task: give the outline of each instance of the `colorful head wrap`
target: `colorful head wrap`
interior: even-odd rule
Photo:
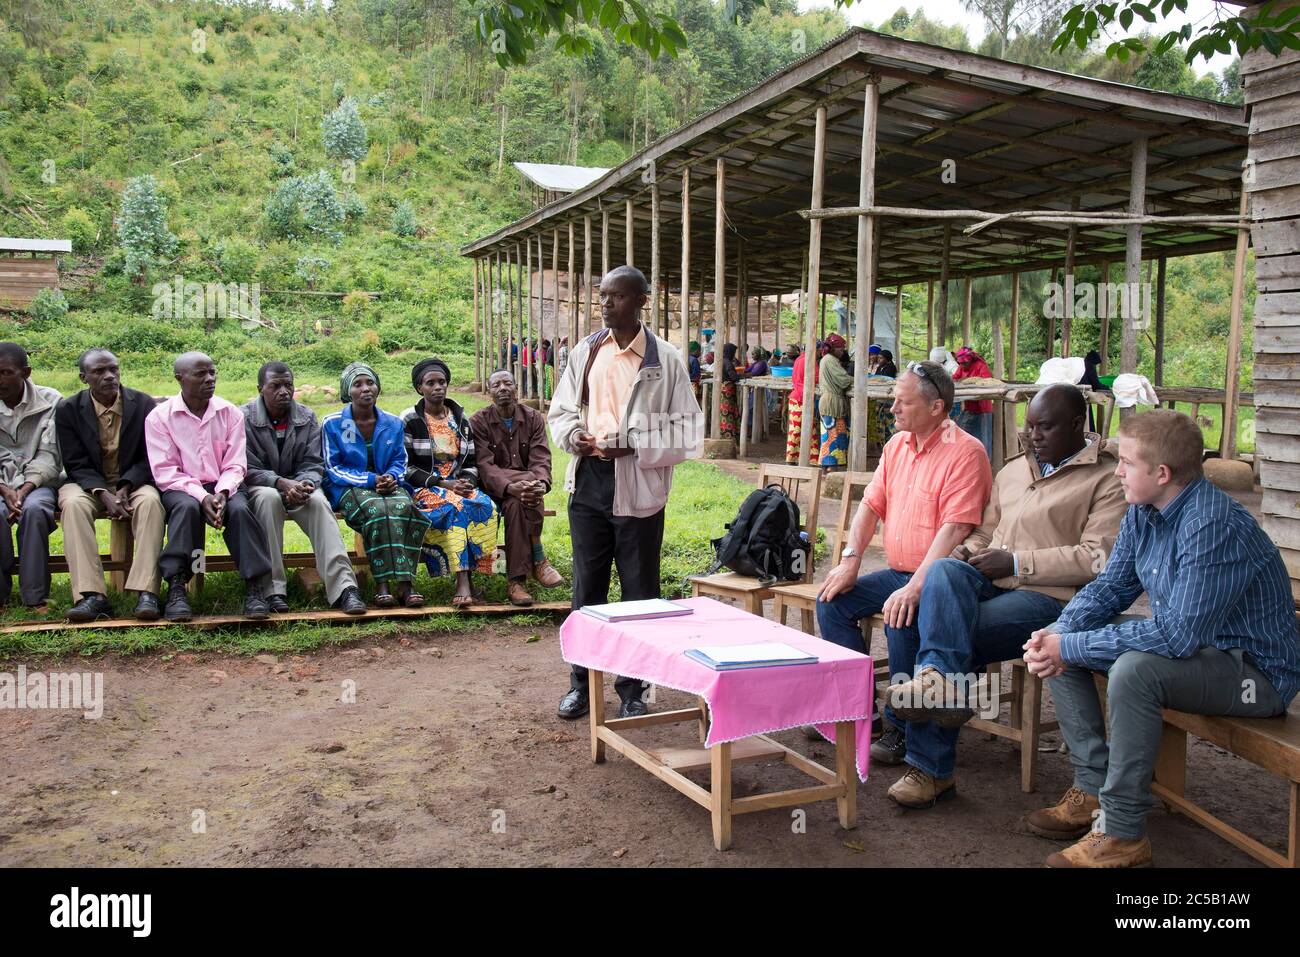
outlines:
[[[363,375],[370,377],[376,383],[376,388],[381,390],[380,379],[372,366],[360,361],[354,361],[345,368],[341,376],[340,385],[340,398],[346,400],[350,393],[351,386],[357,377]]]

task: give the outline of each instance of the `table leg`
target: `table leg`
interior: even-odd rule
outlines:
[[[715,848],[720,851],[727,850],[731,843],[731,812],[732,804],[731,781],[731,742],[717,744],[710,750],[711,758],[711,808],[713,833]]]
[[[845,785],[845,795],[837,800],[840,826],[845,829],[855,829],[857,816],[856,795],[857,779],[855,757],[855,723],[851,721],[836,722],[836,781]]]
[[[605,714],[603,692],[603,672],[588,668],[589,713],[591,736],[591,750],[593,763],[603,763],[605,759],[605,742],[599,739],[597,730],[605,724]]]
[[[748,452],[750,419],[750,410],[748,398],[753,395],[754,390],[748,389],[742,383],[737,385],[737,394],[740,405],[741,418],[739,436],[739,448],[738,453],[740,458],[745,458]]]

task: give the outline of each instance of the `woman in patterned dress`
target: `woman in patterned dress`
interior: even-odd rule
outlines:
[[[804,372],[806,365],[803,355],[797,346],[791,345],[786,352],[795,354],[792,363],[792,388],[788,397],[788,412],[786,458],[787,464],[798,465],[803,420],[802,407],[804,384]],[[819,458],[819,431],[815,424],[818,401],[816,391],[814,387],[813,414],[810,418],[810,440],[809,463],[816,463]],[[815,381],[819,376],[818,367],[813,363]]]
[[[842,363],[847,347],[846,339],[834,333],[827,336],[825,342],[827,351],[819,366],[818,394],[819,398],[820,446],[819,465],[828,472],[846,468],[849,439],[848,421],[849,407],[848,391],[852,388],[852,380]]]
[[[326,417],[321,427],[325,470],[323,489],[333,508],[343,514],[348,526],[360,534],[376,586],[375,604],[383,609],[400,603],[410,608],[424,605],[424,598],[413,590],[413,582],[428,524],[401,483],[408,467],[401,419],[376,407],[381,383],[373,367],[355,361],[345,368],[340,381],[340,395],[351,400],[341,411]]]
[[[736,369],[737,345],[729,343],[724,346],[721,360],[715,366],[715,383],[720,383],[721,392],[720,409],[721,437],[738,440],[740,432],[740,410],[737,397],[739,380],[742,376]]]
[[[458,609],[474,604],[475,599],[471,573],[492,574],[499,517],[493,500],[479,488],[475,449],[469,419],[459,404],[446,397],[451,375],[448,367],[441,359],[429,358],[417,364],[412,371],[412,383],[422,397],[414,406],[402,412],[407,460],[405,484],[411,490],[415,506],[429,523],[422,550],[431,576],[456,575],[456,593],[450,604]]]

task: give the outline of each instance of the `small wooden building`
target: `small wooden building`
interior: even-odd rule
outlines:
[[[0,310],[20,311],[26,309],[42,288],[59,288],[59,276],[57,254],[72,252],[71,242],[67,240],[55,240],[8,238],[0,237]]]

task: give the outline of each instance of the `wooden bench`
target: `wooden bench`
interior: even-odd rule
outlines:
[[[1248,718],[1198,715],[1169,710],[1163,712],[1164,723],[1151,791],[1171,811],[1181,812],[1254,858],[1273,867],[1300,868],[1300,712],[1293,708],[1288,714],[1272,718]],[[1190,733],[1289,781],[1288,840],[1286,854],[1281,854],[1200,807],[1185,795],[1187,738]]]
[[[129,521],[110,521],[110,552],[100,556],[103,567],[109,576],[109,587],[120,592],[124,589],[126,576],[131,566],[134,544]],[[285,568],[315,568],[316,558],[313,552],[284,553],[283,557]],[[233,559],[228,555],[205,555],[204,567],[206,572],[223,572],[236,570]],[[360,533],[354,533],[354,547],[348,554],[354,567],[369,567]],[[49,561],[51,574],[67,574],[69,570],[66,557],[51,555]],[[201,590],[203,582],[203,573],[199,573],[192,578],[193,587]],[[554,509],[543,509],[544,517],[555,517]],[[336,519],[343,517],[336,513]]]

